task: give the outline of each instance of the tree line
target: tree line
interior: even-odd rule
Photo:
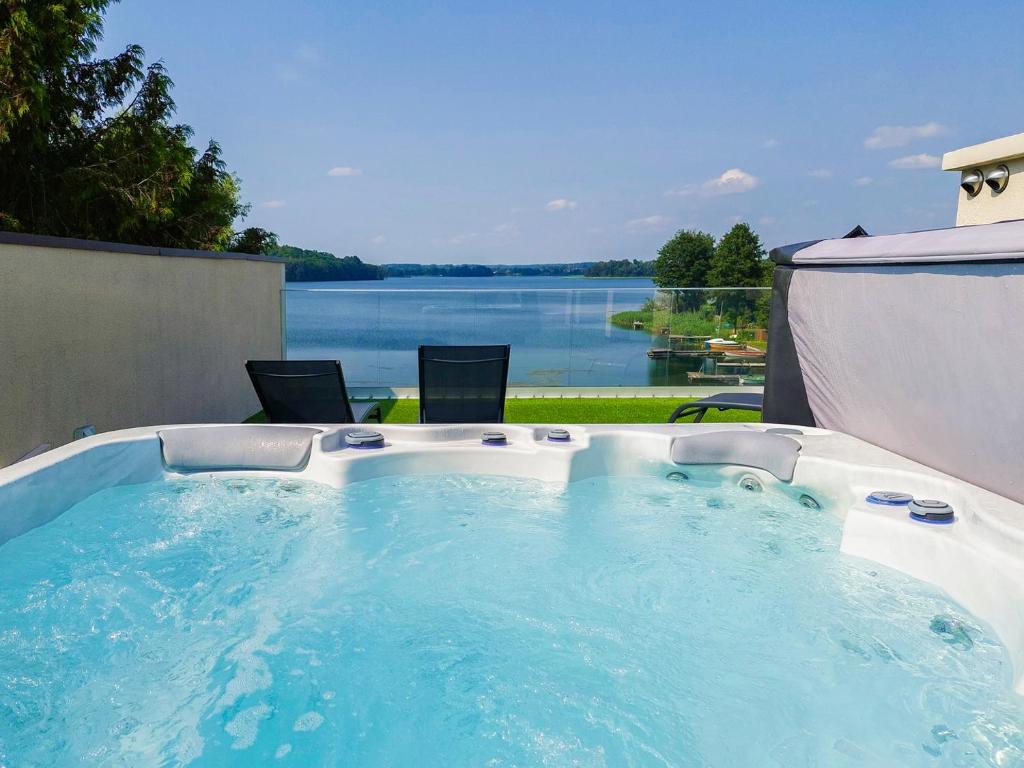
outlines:
[[[383,267],[388,277],[412,277],[419,276],[442,277],[490,277],[495,275],[494,271],[490,266],[471,264],[450,264],[444,265],[409,263],[403,264],[388,264]]]
[[[615,260],[596,262],[586,269],[583,274],[587,277],[654,277],[654,261],[646,261],[622,259],[623,260]]]
[[[380,280],[387,276],[387,271],[382,267],[365,263],[357,256],[336,257],[333,253],[299,248],[294,246],[270,244],[264,251],[269,255],[276,256],[285,260],[286,280],[292,282],[353,280]]]

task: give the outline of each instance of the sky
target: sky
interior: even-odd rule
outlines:
[[[651,258],[678,228],[697,228],[719,236],[739,220],[749,222],[767,247],[842,234],[858,223],[875,234],[953,225],[958,178],[938,168],[943,152],[1024,130],[1024,47],[1014,42],[1024,5],[1019,2],[655,2],[332,2],[124,0],[108,11],[101,56],[141,43],[150,61],[162,59],[176,85],[177,119],[194,127],[197,145],[216,138],[252,209],[242,226],[260,226],[277,233],[282,243],[360,257],[370,263],[529,263]]]

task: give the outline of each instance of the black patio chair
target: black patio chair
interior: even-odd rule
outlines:
[[[269,423],[358,423],[373,420],[380,424],[382,419],[380,406],[374,402],[350,402],[339,362],[331,360],[277,360],[255,361],[246,361],[246,368]]]
[[[419,346],[419,423],[503,423],[510,351],[510,345],[480,345],[476,346]]]
[[[686,416],[695,415],[694,423],[701,422],[708,410],[715,409],[719,411],[736,409],[761,413],[762,409],[763,395],[759,393],[721,393],[705,398],[685,403],[674,410],[667,423],[673,423]]]

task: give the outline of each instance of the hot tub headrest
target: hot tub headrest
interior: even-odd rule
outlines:
[[[310,427],[266,425],[235,425],[230,426],[184,427],[158,431],[164,463],[169,469],[176,471],[200,471],[241,469],[250,470],[300,470],[306,466],[311,450],[313,437],[323,430]]]
[[[671,449],[671,460],[678,464],[720,464],[746,466],[766,470],[780,480],[788,482],[792,479],[801,446],[796,440],[780,435],[756,431],[725,430],[680,437],[673,441]]]

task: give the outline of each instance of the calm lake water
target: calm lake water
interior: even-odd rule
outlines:
[[[617,386],[686,385],[686,371],[698,369],[699,360],[650,360],[645,353],[653,346],[664,346],[664,342],[644,332],[617,328],[607,321],[614,312],[637,309],[655,292],[650,279],[598,279],[541,277],[440,278],[422,277],[360,282],[288,283],[286,303],[289,359],[340,359],[349,386],[415,386],[417,382],[417,349],[420,344],[512,344],[509,384],[521,386]]]

